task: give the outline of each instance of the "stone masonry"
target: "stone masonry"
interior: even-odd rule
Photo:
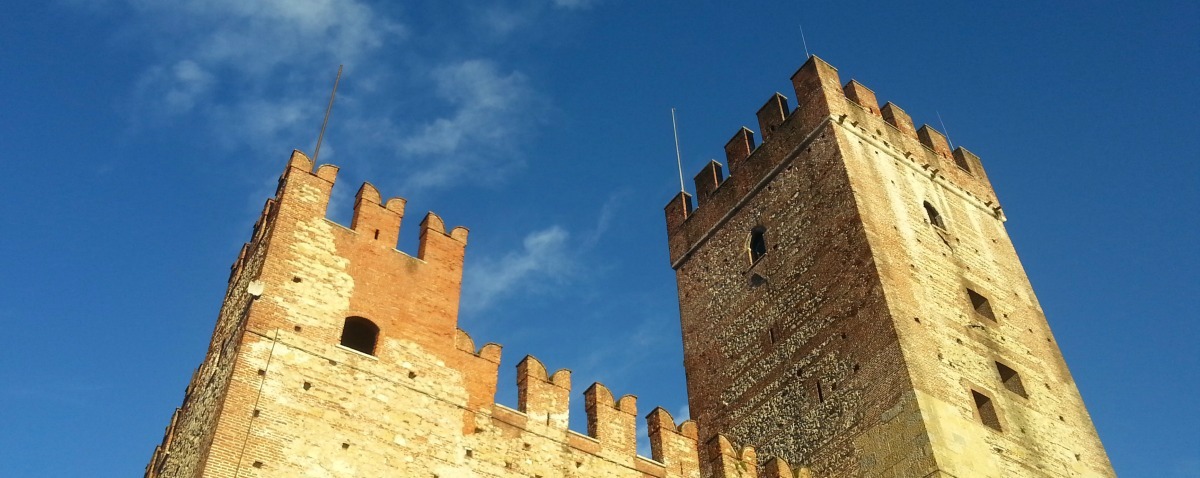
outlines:
[[[944,136],[926,125],[917,130],[903,110],[890,103],[880,108],[873,92],[854,80],[842,86],[836,69],[814,56],[792,77],[798,108],[790,111],[785,96],[775,93],[757,114],[764,143],[756,147],[751,130],[742,127],[726,145],[729,178],[723,178],[721,165],[713,161],[696,176],[697,208],[683,192],[666,207],[671,262],[677,273],[690,409],[703,444],[719,435],[755,446],[758,456],[773,456],[810,467],[816,477],[1110,477],[1113,471],[1004,228],[1004,216],[977,156],[962,148],[951,151]]]
[[[552,372],[530,355],[518,364],[518,409],[494,403],[501,346],[489,343],[480,347],[456,325],[467,229],[449,228],[432,212],[422,219],[417,257],[396,250],[406,201],[383,198],[369,182],[357,192],[350,228],[325,219],[337,169],[295,151],[231,271],[229,286],[208,348],[145,471],[146,478],[253,477],[764,477],[1106,477],[1115,476],[1005,231],[1002,212],[977,157],[962,148],[951,151],[942,135],[926,125],[918,130],[896,105],[879,106],[872,92],[854,80],[842,87],[835,69],[814,56],[793,76],[798,108],[777,92],[757,114],[763,143],[756,147],[752,130],[741,128],[725,146],[730,177],[713,161],[696,176],[697,208],[683,192],[666,207],[671,265],[677,271],[691,419],[679,424],[661,407],[646,415],[652,457],[636,454],[637,400],[593,383],[584,393],[587,434],[567,429],[571,371]]]

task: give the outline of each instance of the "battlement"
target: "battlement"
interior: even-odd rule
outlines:
[[[856,80],[841,84],[837,70],[814,55],[791,78],[798,107],[790,110],[787,96],[774,93],[756,113],[763,144],[755,145],[755,132],[741,126],[724,146],[729,176],[723,177],[721,164],[714,160],[705,165],[695,177],[695,196],[680,191],[665,207],[671,262],[674,267],[715,228],[729,218],[748,198],[753,196],[785,167],[815,167],[805,162],[816,155],[836,148],[835,128],[910,164],[914,169],[957,190],[1002,217],[1001,209],[978,157],[963,147],[952,149],[944,135],[927,124],[915,129],[910,116],[890,101],[880,108],[875,92]]]
[[[303,203],[304,212],[314,213],[321,217],[326,215],[331,193],[339,168],[331,163],[317,166],[315,172],[313,162],[302,152],[294,150],[287,167],[280,179],[280,187],[274,200],[281,201],[288,200]],[[385,202],[377,188],[368,182],[363,182],[355,196],[353,216],[349,229],[364,241],[374,242],[386,247],[395,248],[399,238],[399,231],[405,211],[406,199],[399,197],[392,197]],[[437,247],[432,247],[434,243],[448,238],[465,247],[468,234],[467,228],[459,226],[447,231],[443,220],[432,212],[428,212],[420,224],[420,240],[417,258],[424,260],[427,253],[436,253]],[[291,191],[285,188],[289,180],[296,183]]]

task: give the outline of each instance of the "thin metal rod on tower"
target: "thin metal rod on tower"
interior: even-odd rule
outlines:
[[[806,59],[812,56],[809,52],[806,41],[805,36],[803,29],[802,24],[800,24],[799,27],[800,32],[803,46],[805,50],[806,58]]]
[[[950,135],[946,126],[940,115],[940,112],[935,111],[942,127],[942,131],[943,131],[946,137],[949,146],[952,150],[954,149],[952,140],[950,139]]]
[[[312,159],[315,165],[317,160],[322,142],[336,94],[337,89],[342,71],[343,65],[339,65],[339,69],[335,78],[335,83],[332,90],[330,98],[316,145]]]
[[[674,136],[678,170],[681,189],[681,193],[685,193],[684,179],[683,178],[680,149],[678,137],[677,125],[675,113],[675,108],[671,108],[671,113]]]

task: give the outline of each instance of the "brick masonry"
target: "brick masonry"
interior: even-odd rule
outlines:
[[[593,383],[583,394],[588,426],[586,435],[567,429],[571,379],[568,369],[551,373],[533,356],[518,364],[518,409],[494,403],[501,346],[477,344],[456,325],[467,229],[447,227],[433,212],[422,218],[417,256],[395,250],[406,201],[383,198],[369,182],[358,191],[350,228],[325,219],[336,170],[295,152],[236,262],[210,347],[147,466],[146,477],[324,477],[328,476],[497,477],[1020,477],[1113,476],[1113,472],[1006,233],[1003,215],[977,157],[962,148],[951,151],[943,135],[926,126],[918,129],[896,105],[879,106],[872,91],[855,81],[841,86],[836,70],[814,56],[793,76],[798,109],[778,92],[756,113],[764,144],[755,146],[753,131],[742,127],[725,146],[730,177],[713,161],[696,176],[697,206],[683,193],[666,206],[671,265],[677,270],[690,408],[695,420],[678,423],[661,407],[646,415],[652,457],[636,455],[637,400]],[[367,353],[342,345],[343,326],[349,317],[364,317],[379,328],[376,346]],[[761,234],[766,250],[750,250],[754,233]],[[931,225],[925,202],[940,213]]]

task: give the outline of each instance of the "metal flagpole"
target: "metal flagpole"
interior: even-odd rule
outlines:
[[[677,159],[677,164],[681,189],[681,192],[686,192],[685,189],[681,161],[681,156],[678,137],[676,117],[675,114],[675,108],[671,108],[671,113]]]
[[[337,89],[342,71],[343,65],[339,65],[339,67],[329,102],[318,138],[312,159],[315,165],[317,160],[330,114],[336,94]]]

